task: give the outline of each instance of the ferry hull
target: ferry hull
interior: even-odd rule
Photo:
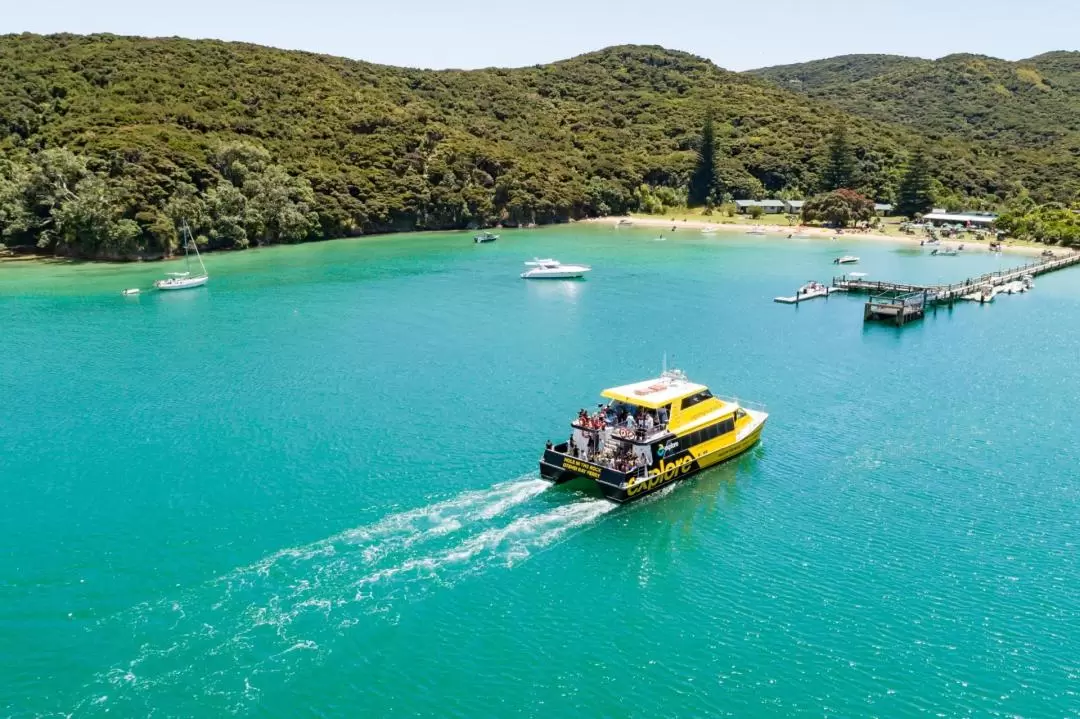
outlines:
[[[743,437],[731,444],[708,453],[696,456],[691,452],[684,452],[672,457],[670,461],[662,460],[644,476],[632,476],[551,450],[546,450],[540,462],[541,477],[556,484],[560,484],[579,478],[591,479],[596,483],[605,498],[616,503],[627,503],[640,499],[699,472],[740,455],[754,446],[759,441],[765,422],[761,422]]]

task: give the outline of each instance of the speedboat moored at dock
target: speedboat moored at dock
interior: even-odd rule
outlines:
[[[690,382],[682,372],[673,369],[657,378],[604,390],[601,395],[611,401],[591,416],[582,409],[571,425],[572,433],[568,441],[547,447],[540,462],[540,476],[557,484],[583,477],[594,481],[607,499],[620,503],[636,500],[699,471],[741,454],[758,442],[768,415],[763,409],[751,409],[736,401],[714,397],[707,386]]]
[[[796,304],[802,301],[812,299],[819,297],[827,297],[830,293],[841,291],[840,288],[831,287],[815,281],[810,281],[800,287],[795,296],[783,296],[774,298],[774,302],[789,304]]]

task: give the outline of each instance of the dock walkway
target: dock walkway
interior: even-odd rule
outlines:
[[[873,295],[866,304],[864,311],[864,320],[885,320],[893,322],[900,326],[911,320],[924,316],[926,308],[953,302],[968,296],[987,294],[992,297],[997,287],[1019,280],[1028,275],[1033,277],[1080,263],[1080,253],[1072,253],[1063,257],[1045,259],[1019,266],[966,279],[962,282],[940,285],[921,285],[884,281],[872,281],[864,279],[849,279],[846,275],[832,278],[832,287],[852,293],[865,293]]]

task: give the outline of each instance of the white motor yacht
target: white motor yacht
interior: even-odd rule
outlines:
[[[571,264],[563,264],[556,260],[549,258],[541,259],[537,258],[524,264],[530,268],[520,275],[522,279],[566,279],[579,278],[591,270],[591,266]]]

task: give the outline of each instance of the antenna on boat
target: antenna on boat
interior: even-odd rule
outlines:
[[[662,376],[667,374],[667,355],[665,351],[662,356]]]

